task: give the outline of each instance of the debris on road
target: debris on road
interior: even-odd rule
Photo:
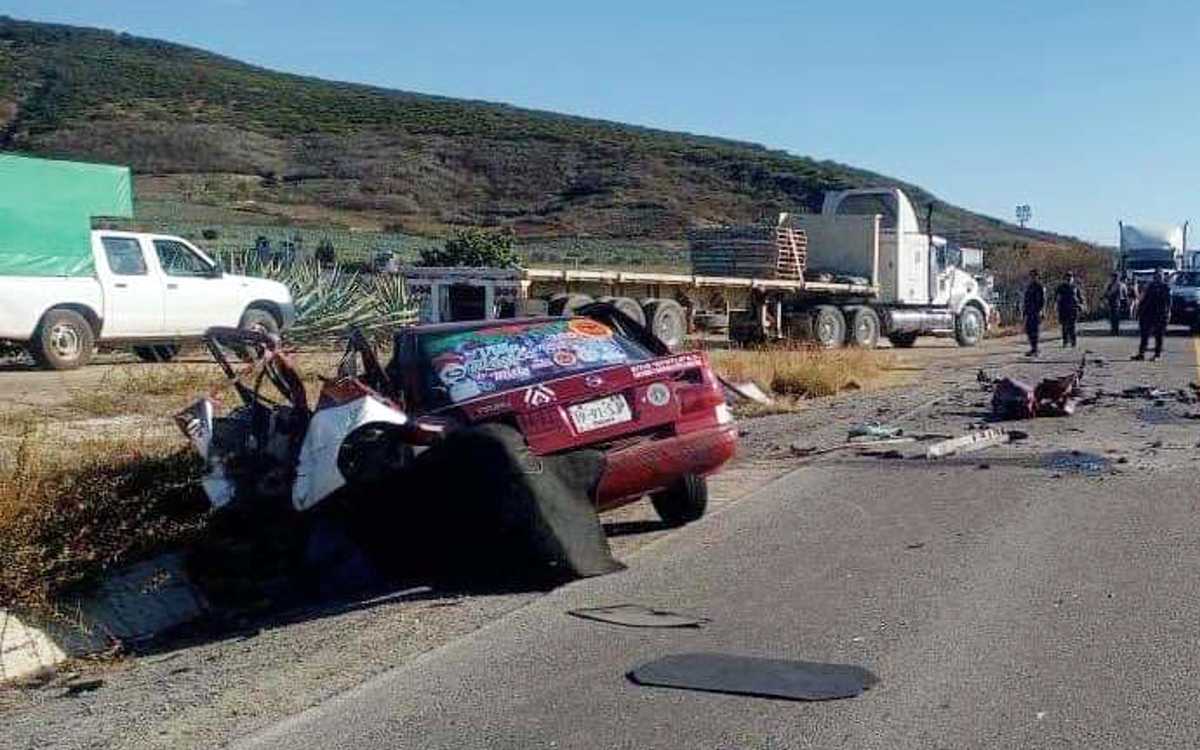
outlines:
[[[861,450],[874,449],[882,446],[908,444],[917,442],[917,437],[900,437],[866,441],[860,440],[847,442],[823,448],[819,448],[815,446],[803,446],[798,443],[793,443],[790,449],[793,455],[804,458],[819,456],[838,451],[850,449],[857,449]]]
[[[720,382],[724,386],[728,393],[745,400],[767,406],[774,405],[774,399],[763,391],[757,384],[752,381],[748,381],[743,383],[733,383],[721,377]]]
[[[1037,417],[1069,416],[1075,413],[1081,398],[1080,385],[1084,374],[1086,362],[1086,356],[1076,370],[1068,375],[1044,378],[1035,386],[1016,378],[1006,377],[992,383],[992,418],[1001,421],[1027,419]]]
[[[857,697],[880,681],[871,671],[859,666],[749,657],[711,653],[693,653],[667,656],[637,667],[626,675],[631,681],[639,685],[802,701],[818,701]]]
[[[992,417],[998,420],[1021,420],[1036,417],[1036,407],[1035,388],[1023,381],[1009,377],[1005,377],[995,383],[993,388]]]
[[[935,459],[955,455],[973,452],[1009,442],[1010,438],[1006,431],[998,429],[989,429],[970,433],[953,439],[938,442],[927,447],[926,452],[926,459]]]
[[[608,606],[570,610],[568,614],[580,618],[631,627],[652,628],[698,628],[709,622],[708,618],[700,618],[634,604],[621,604]]]
[[[903,434],[903,428],[880,425],[876,422],[852,426],[848,432],[848,441],[855,441],[870,442],[896,438]]]

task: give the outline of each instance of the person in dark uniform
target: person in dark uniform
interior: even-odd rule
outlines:
[[[1085,306],[1082,291],[1075,279],[1073,272],[1068,271],[1065,276],[1063,282],[1056,287],[1055,293],[1056,307],[1062,331],[1062,344],[1064,348],[1069,347],[1074,348],[1077,344],[1076,328],[1079,315]]]
[[[1140,361],[1145,359],[1145,355],[1151,334],[1155,339],[1155,352],[1152,359],[1158,360],[1162,353],[1164,337],[1170,314],[1170,289],[1165,280],[1163,271],[1160,269],[1155,271],[1153,280],[1145,286],[1140,295],[1137,306],[1140,337],[1139,352],[1131,358]]]
[[[1120,334],[1120,323],[1127,304],[1129,291],[1119,273],[1114,272],[1109,283],[1104,292],[1104,298],[1107,305],[1111,334],[1115,336]]]
[[[1038,354],[1040,327],[1045,301],[1045,290],[1039,279],[1039,272],[1035,269],[1030,271],[1028,284],[1025,290],[1023,304],[1023,313],[1026,333],[1030,344],[1030,350],[1025,356],[1032,357]]]

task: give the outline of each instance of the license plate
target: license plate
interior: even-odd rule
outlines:
[[[617,395],[568,407],[569,414],[577,432],[587,432],[622,423],[632,421],[632,415],[629,407],[623,396]]]

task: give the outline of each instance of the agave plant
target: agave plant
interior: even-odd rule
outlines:
[[[345,338],[352,327],[356,327],[372,339],[385,339],[397,328],[415,323],[418,317],[418,309],[408,295],[402,278],[388,275],[361,275],[337,266],[324,268],[314,261],[303,261],[291,263],[261,259],[253,250],[243,254],[226,258],[226,265],[233,272],[276,280],[286,285],[292,294],[297,316],[295,322],[283,332],[284,341],[291,344],[313,344]]]

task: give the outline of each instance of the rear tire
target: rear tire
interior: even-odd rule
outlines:
[[[686,315],[682,306],[673,300],[669,299],[652,299],[645,303],[644,309],[647,328],[672,352],[678,351],[683,344],[687,329]]]
[[[45,368],[56,370],[70,370],[84,366],[89,362],[93,354],[95,342],[95,335],[88,321],[81,315],[73,310],[61,309],[54,309],[45,314],[29,347],[31,353],[39,365]]]
[[[860,307],[846,310],[849,321],[849,328],[846,342],[852,346],[864,348],[875,348],[878,344],[881,326],[878,315],[871,309],[867,307]]]
[[[598,299],[597,302],[612,304],[618,310],[642,326],[646,326],[646,317],[642,306],[636,301],[628,297],[621,297],[603,296]]]
[[[706,511],[708,499],[707,481],[705,477],[690,474],[682,477],[667,489],[651,495],[651,503],[660,517],[668,526],[677,527],[700,519]]]
[[[915,343],[918,337],[917,333],[906,332],[904,333],[893,333],[888,336],[889,341],[895,348],[911,348]]]
[[[557,294],[551,297],[548,306],[548,314],[552,316],[568,316],[573,315],[581,308],[593,302],[593,298],[587,294],[567,293]]]
[[[280,327],[279,322],[273,314],[260,308],[250,308],[244,314],[239,325],[240,329],[257,331],[275,336],[279,335]]]
[[[847,327],[845,317],[839,308],[829,305],[822,305],[815,308],[812,314],[812,339],[817,345],[827,349],[840,347],[844,344],[847,334]]]
[[[139,346],[133,348],[133,353],[141,360],[148,363],[159,363],[172,361],[178,353],[179,349],[178,345],[170,344],[165,345]]]

